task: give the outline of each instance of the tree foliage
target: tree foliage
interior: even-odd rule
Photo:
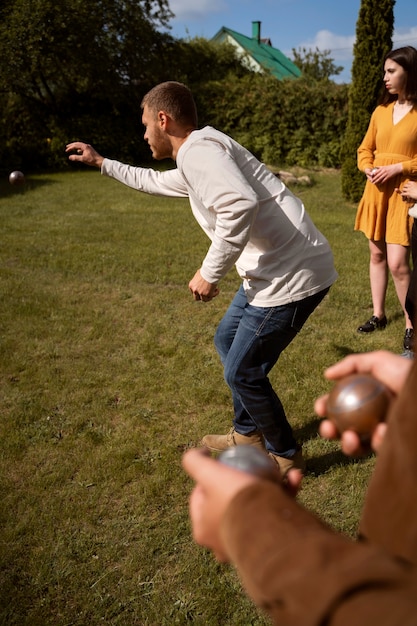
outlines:
[[[339,75],[344,68],[341,66],[336,66],[333,60],[330,56],[330,50],[321,51],[317,48],[314,50],[304,48],[300,48],[297,50],[292,48],[293,61],[302,72],[304,78],[310,78],[314,80],[320,80],[329,79],[333,76]]]
[[[211,81],[200,87],[200,99],[204,104],[205,122],[217,127],[231,135],[264,161],[270,164],[283,164],[305,166],[339,167],[341,142],[347,119],[347,85],[338,85],[328,80],[316,81],[302,78],[279,81],[269,75],[251,74],[240,78],[229,77],[226,90],[224,81]]]
[[[169,66],[169,75],[186,84],[195,92],[201,84],[213,80],[222,80],[231,74],[237,78],[254,74],[243,66],[233,46],[227,43],[218,44],[203,38],[198,37],[190,39],[173,41],[169,54],[170,59]]]
[[[27,142],[28,134],[32,136],[32,146],[41,161],[45,160],[55,141],[64,142],[78,135],[78,129],[90,126],[92,135],[101,138],[100,128],[104,119],[113,116],[112,135],[123,134],[125,120],[136,103],[135,96],[142,84],[147,89],[161,73],[158,68],[165,65],[163,56],[165,45],[171,38],[158,32],[157,27],[166,25],[171,15],[166,0],[60,0],[3,0],[0,12],[0,86],[7,112],[8,138],[5,148],[10,151],[10,141],[18,141],[27,146],[22,155],[31,149]],[[28,114],[22,116],[22,109]]]
[[[392,37],[394,22],[394,10],[395,0],[362,0],[356,28],[356,42],[354,46],[354,58],[352,66],[352,80],[349,92],[349,112],[346,132],[342,150],[342,190],[346,198],[357,202],[361,197],[365,181],[363,173],[359,172],[357,168],[357,150],[366,131],[372,112],[376,106],[383,82],[383,60],[392,47]]]
[[[157,26],[166,24],[171,14],[166,0],[62,0],[58,3],[54,0],[3,0],[0,16],[0,44],[1,58],[8,61],[0,64],[0,76],[1,84],[10,86],[15,93],[24,95],[47,106],[53,110],[57,108],[60,98],[70,93],[101,95],[102,91],[115,81],[144,80],[155,69],[155,53],[163,36],[156,30]]]
[[[227,132],[270,164],[319,165],[335,167],[340,166],[340,140],[346,124],[347,86],[335,85],[328,77],[340,71],[326,53],[301,51],[296,56],[304,71],[303,78],[279,81],[267,74],[256,74],[243,67],[231,45],[219,45],[201,38],[176,40],[167,33],[170,16],[167,0],[66,0],[2,0],[0,13],[0,169],[43,169],[68,165],[63,146],[69,141],[80,139],[93,143],[104,155],[131,162],[143,162],[150,157],[148,147],[141,137],[139,103],[148,89],[163,80],[179,80],[189,85],[196,97],[201,125],[209,123]]]

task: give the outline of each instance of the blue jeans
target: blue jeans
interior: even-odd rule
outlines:
[[[232,393],[234,409],[234,418],[233,423],[236,431],[245,436],[257,430],[262,434],[267,451],[289,458],[295,453],[297,446],[291,427],[287,420],[284,409],[268,378],[268,374],[277,361],[281,353],[290,343],[301,329],[305,322],[327,293],[328,288],[303,300],[285,305],[266,308],[253,306],[248,303],[242,286],[237,293],[219,325],[215,335],[214,342],[224,367],[224,377]]]

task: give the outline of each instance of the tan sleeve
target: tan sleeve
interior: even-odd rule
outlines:
[[[386,555],[379,549],[364,543],[356,543],[334,532],[283,492],[280,488],[266,481],[243,490],[233,501],[223,522],[222,535],[232,560],[248,593],[257,605],[268,613],[275,624],[308,626],[331,625],[368,626],[372,623],[390,626],[397,623],[408,624],[416,612],[410,577],[410,569]],[[413,568],[411,581],[415,586],[417,577]],[[393,621],[393,615],[398,615],[399,622]]]
[[[377,545],[390,555],[402,558],[417,566],[417,411],[415,398],[417,382],[417,361],[415,361],[413,367],[401,393],[391,406],[387,419],[388,427],[382,448],[378,454],[375,468],[366,495],[360,527],[361,536],[373,544]]]

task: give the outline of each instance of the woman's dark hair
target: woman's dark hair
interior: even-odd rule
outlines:
[[[406,46],[390,51],[385,57],[384,62],[389,59],[397,63],[406,71],[407,75],[405,89],[405,99],[413,103],[417,103],[417,50],[411,46]],[[380,99],[380,104],[387,104],[397,99],[397,94],[390,94],[385,88]]]

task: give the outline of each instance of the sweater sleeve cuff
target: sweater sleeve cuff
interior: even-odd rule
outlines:
[[[110,161],[108,158],[104,158],[100,168],[101,174],[102,175],[109,175],[108,173]]]

